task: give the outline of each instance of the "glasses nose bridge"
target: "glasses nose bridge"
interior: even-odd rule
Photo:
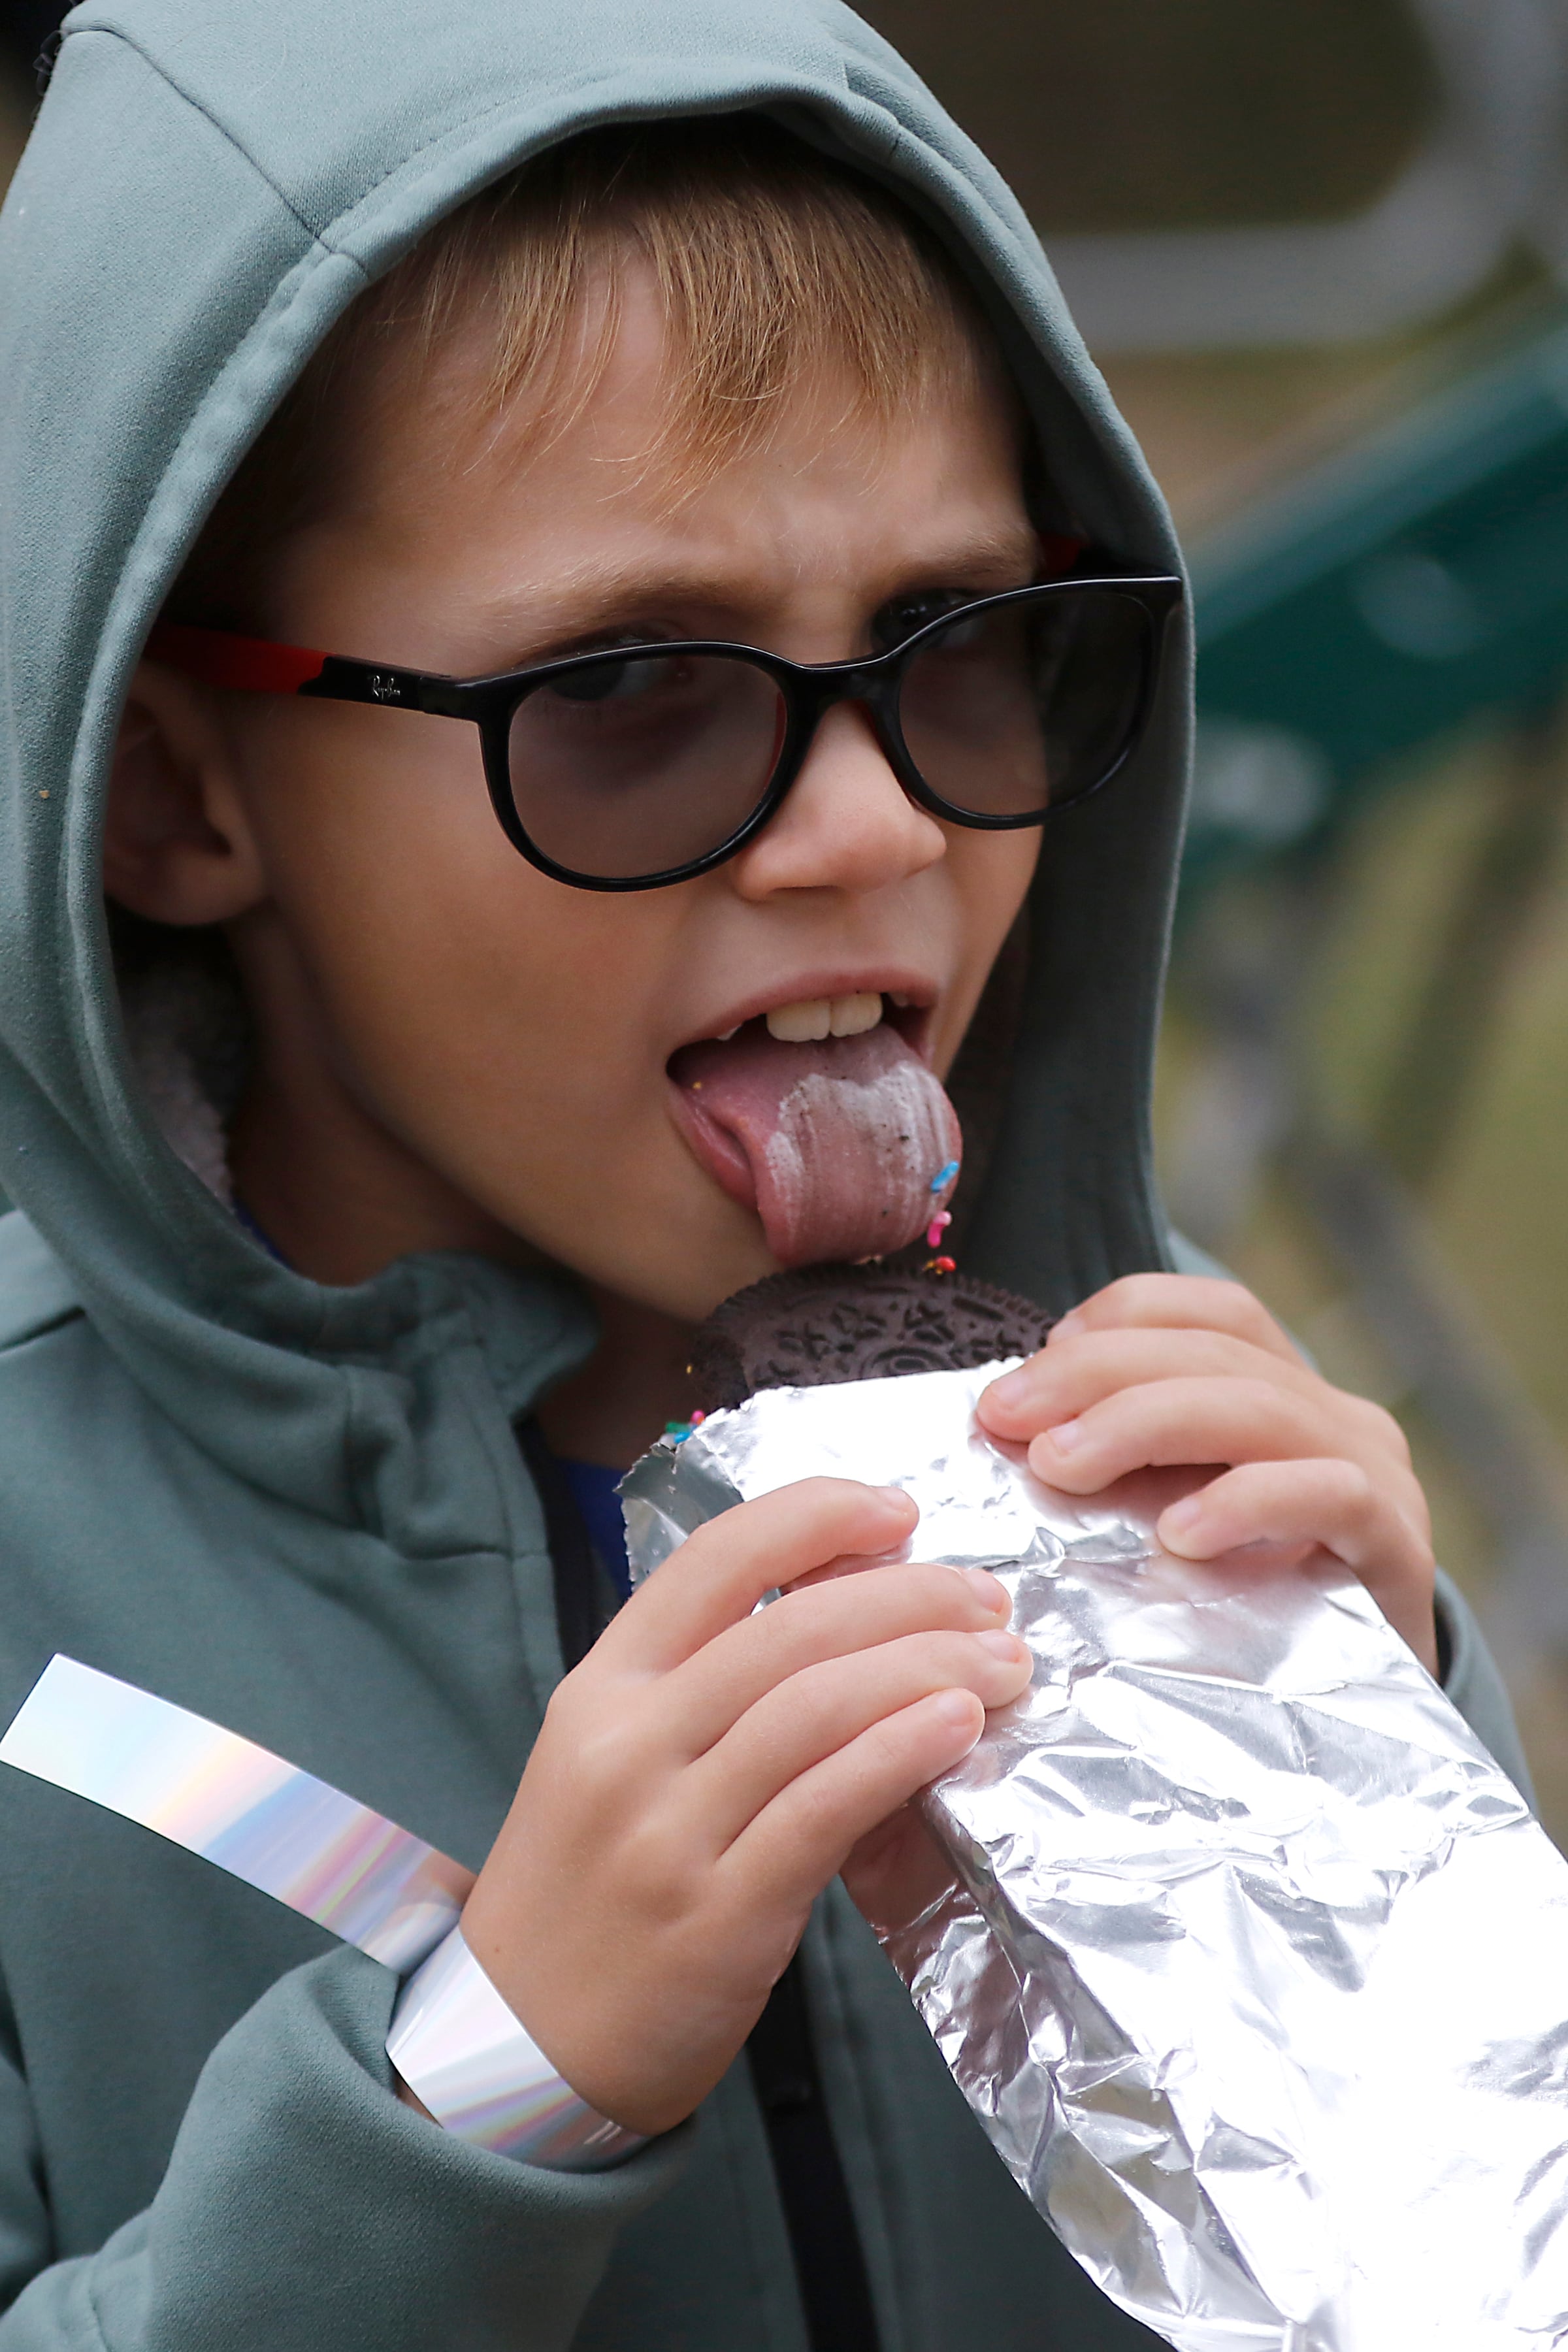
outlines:
[[[866,715],[878,745],[900,787],[907,793],[889,719],[900,673],[885,653],[827,665],[791,665],[785,677],[785,693],[792,709],[796,749],[790,782],[792,786],[811,756],[822,720],[842,704],[858,704]]]

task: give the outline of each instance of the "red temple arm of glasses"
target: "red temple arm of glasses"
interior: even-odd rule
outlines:
[[[220,688],[291,695],[320,676],[329,656],[321,652],[281,645],[226,632],[159,621],[152,630],[145,647],[147,657],[201,682]]]

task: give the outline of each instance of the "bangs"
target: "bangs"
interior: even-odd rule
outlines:
[[[362,325],[371,334],[412,335],[420,355],[433,359],[464,320],[482,311],[490,341],[490,365],[479,397],[499,415],[522,404],[547,439],[579,415],[601,382],[617,338],[629,265],[648,274],[662,312],[666,356],[663,419],[650,457],[699,481],[767,438],[784,408],[831,385],[844,403],[844,418],[893,424],[974,383],[984,369],[987,333],[946,257],[893,199],[846,174],[760,117],[592,132],[545,156],[439,226],[391,277]]]

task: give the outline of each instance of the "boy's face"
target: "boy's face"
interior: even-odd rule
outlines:
[[[1039,835],[944,827],[905,798],[858,709],[832,711],[784,807],[739,856],[703,877],[651,892],[601,896],[555,883],[515,854],[490,812],[471,728],[401,711],[234,695],[220,712],[226,761],[263,887],[232,930],[260,1037],[258,1087],[236,1142],[241,1192],[247,1150],[310,1181],[310,1124],[335,1139],[316,1180],[363,1192],[368,1230],[386,1221],[370,1196],[402,1186],[425,1241],[513,1252],[520,1241],[626,1298],[689,1319],[774,1265],[757,1214],[723,1191],[688,1142],[668,1065],[679,1049],[793,1002],[876,993],[936,1072],[947,1071],[1029,881]],[[624,637],[737,638],[815,664],[868,648],[874,615],[899,599],[1006,590],[1032,578],[1037,548],[1021,494],[1016,425],[1000,394],[977,386],[892,427],[843,422],[838,385],[788,412],[767,449],[738,457],[693,491],[646,457],[659,423],[661,334],[651,289],[633,278],[610,370],[580,415],[528,456],[526,429],[475,428],[467,404],[481,355],[458,344],[420,392],[391,377],[345,426],[332,507],[287,547],[266,617],[277,638],[468,677]],[[337,1278],[374,1271],[350,1250]]]

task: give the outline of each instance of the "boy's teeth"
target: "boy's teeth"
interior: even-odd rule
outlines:
[[[875,1028],[882,1019],[883,1006],[880,992],[863,992],[833,999],[831,1005],[831,1034],[837,1037],[856,1035]]]
[[[882,999],[879,992],[863,992],[830,998],[800,1000],[771,1009],[765,1016],[769,1034],[782,1042],[804,1043],[859,1034],[877,1027],[882,1017]]]
[[[810,1042],[826,1038],[831,1033],[831,1000],[824,999],[801,1000],[770,1010],[765,1016],[767,1028],[772,1037],[784,1042]]]

